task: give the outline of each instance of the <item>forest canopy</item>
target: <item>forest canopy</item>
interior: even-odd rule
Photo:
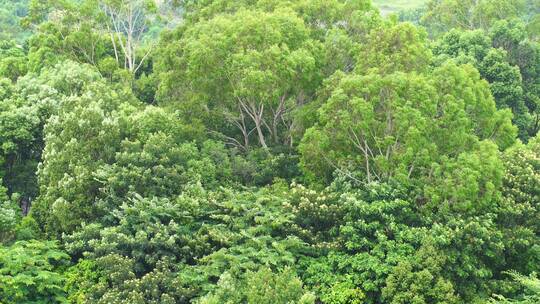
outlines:
[[[425,1],[315,0],[0,0],[0,304],[24,303],[123,304],[165,303],[232,304],[377,304],[540,303],[540,3],[536,0],[429,0]]]

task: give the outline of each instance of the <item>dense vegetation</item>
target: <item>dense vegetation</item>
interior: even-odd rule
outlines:
[[[329,304],[540,303],[540,84],[540,3],[534,0],[431,0],[415,9],[384,17],[369,0],[188,0],[180,1],[116,0],[0,0],[0,303],[94,303],[113,304],[172,303],[324,303]]]

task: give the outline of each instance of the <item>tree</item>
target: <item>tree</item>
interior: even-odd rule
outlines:
[[[295,276],[291,269],[287,268],[277,274],[267,268],[263,268],[256,272],[247,272],[243,280],[235,281],[227,272],[219,278],[217,290],[203,298],[199,303],[204,304],[233,303],[259,303],[263,304],[278,303],[291,303],[304,304],[315,303],[315,296],[305,291],[299,278]]]
[[[73,301],[77,303],[93,302],[98,303],[182,303],[193,296],[194,291],[184,284],[178,274],[184,263],[193,261],[207,247],[197,248],[199,240],[192,237],[193,216],[186,215],[193,207],[190,200],[146,199],[139,196],[125,202],[110,214],[109,227],[98,224],[85,225],[65,238],[66,247],[71,256],[79,260],[77,264],[67,272],[67,288]]]
[[[20,86],[15,87],[6,82],[5,86],[10,92],[0,100],[0,170],[0,174],[3,178],[3,183],[6,187],[9,194],[18,193],[22,196],[22,200],[29,202],[36,194],[37,187],[35,180],[32,176],[36,169],[40,151],[39,125],[40,121],[38,111],[38,107],[30,105],[21,99],[18,93]],[[27,205],[24,211],[28,211]]]
[[[146,67],[154,43],[149,33],[150,27],[157,17],[157,5],[155,1],[141,0],[134,1],[112,0],[95,0],[69,1],[48,1],[41,3],[33,3],[30,7],[30,15],[25,22],[35,25],[37,34],[30,39],[30,53],[31,69],[38,72],[44,65],[41,61],[46,57],[51,63],[44,63],[48,65],[55,64],[61,57],[97,66],[104,75],[121,67],[128,71],[127,75],[120,76],[128,79],[140,76]],[[111,66],[110,61],[116,63]]]
[[[197,84],[195,92],[192,86],[182,90],[177,84],[177,79],[186,79],[186,66],[183,58],[185,50],[198,47],[189,43],[194,35],[193,29],[217,23],[217,19],[232,18],[237,15],[246,16],[248,11],[254,16],[271,15],[284,19],[287,12],[295,16],[295,31],[302,32],[301,36],[296,36],[307,41],[302,45],[294,45],[303,48],[293,52],[292,45],[303,41],[294,41],[282,35],[282,42],[266,40],[263,44],[258,43],[255,36],[266,31],[260,24],[250,25],[251,28],[261,28],[258,32],[248,36],[254,40],[240,42],[234,53],[244,47],[256,50],[242,56],[246,58],[259,54],[275,61],[266,70],[266,86],[274,82],[274,92],[266,92],[269,88],[252,88],[267,94],[279,95],[272,101],[259,101],[266,104],[262,117],[264,143],[272,149],[276,146],[274,134],[278,134],[278,143],[294,146],[305,130],[304,118],[312,114],[296,111],[298,106],[315,108],[319,105],[311,105],[315,91],[323,78],[332,75],[336,70],[349,71],[353,70],[357,63],[356,51],[371,31],[382,23],[382,19],[368,1],[362,0],[344,1],[340,0],[324,1],[281,0],[273,1],[232,1],[213,0],[209,1],[184,1],[186,23],[171,32],[165,33],[157,58],[156,71],[161,81],[158,93],[159,103],[183,108],[189,117],[203,117],[212,131],[219,131],[229,144],[246,151],[246,143],[254,147],[252,137],[257,137],[258,146],[262,146],[254,119],[241,108],[227,100],[236,98],[221,96],[225,93],[215,89],[201,87],[210,79],[190,80]],[[248,69],[245,62],[234,68],[244,68],[251,73],[260,68],[255,65],[264,63],[255,58]],[[268,54],[272,43],[288,44],[289,50],[283,49],[272,55]],[[203,53],[190,50],[200,58],[207,57],[225,56],[224,52]],[[270,37],[282,30],[289,31],[284,23],[279,26],[273,26],[276,30],[264,34]],[[217,30],[204,30],[198,39],[208,39],[210,34]],[[220,116],[225,111],[214,104],[219,101],[220,105],[227,103],[226,117]],[[286,93],[285,111],[279,111],[282,96]],[[229,86],[229,79],[225,80],[218,88]],[[279,60],[278,56],[289,56],[289,62],[284,62],[285,57]],[[207,41],[199,41],[213,50],[217,45],[212,46],[206,45]],[[207,76],[207,71],[200,70],[195,76],[203,74]],[[269,78],[270,76],[280,80],[283,85]],[[214,65],[211,71],[222,73]],[[211,80],[216,83],[224,80],[220,78]],[[242,77],[243,85],[247,85],[247,79]],[[233,31],[232,27],[226,35],[230,36]],[[282,115],[285,120],[283,125],[280,121]],[[240,86],[236,84],[236,95]],[[256,109],[247,112],[261,112]],[[378,40],[373,33],[373,41]],[[233,82],[241,78],[231,78]],[[277,121],[277,133],[274,129]],[[298,23],[301,18],[304,24]],[[272,108],[275,114],[269,113]],[[250,88],[247,92],[253,92]]]
[[[473,302],[487,297],[498,287],[493,285],[499,277],[498,271],[504,267],[506,261],[500,258],[505,249],[503,234],[495,223],[495,216],[489,213],[485,215],[471,216],[459,216],[457,212],[447,216],[448,221],[440,225],[438,220],[431,228],[424,242],[433,245],[442,256],[446,257],[446,261],[442,266],[443,277],[452,282],[456,295],[465,302]]]
[[[66,249],[77,262],[77,266],[68,274],[69,292],[76,298],[86,299],[100,303],[139,301],[135,296],[139,295],[147,301],[159,303],[165,296],[178,302],[186,302],[205,295],[213,290],[218,290],[222,287],[214,284],[226,273],[236,280],[243,283],[246,273],[256,272],[264,265],[273,269],[279,269],[293,264],[293,251],[302,245],[297,239],[284,233],[288,217],[279,209],[281,198],[268,191],[245,192],[222,188],[216,191],[209,191],[194,183],[185,188],[184,193],[172,198],[143,198],[137,195],[132,199],[127,199],[100,223],[86,225],[64,238]],[[241,283],[238,296],[257,296],[255,287],[244,290]],[[160,286],[161,294],[152,293],[153,286]],[[296,284],[290,293],[294,296],[297,292]],[[277,293],[275,297],[289,296]],[[284,281],[293,276],[292,271]]]
[[[325,1],[319,0],[312,1],[296,0],[274,0],[270,1],[260,0],[241,0],[237,1],[221,0],[212,0],[196,1],[189,0],[182,1],[182,5],[185,10],[185,17],[188,22],[195,23],[204,20],[208,20],[222,13],[229,14],[233,14],[243,9],[273,12],[286,7],[293,10],[313,29],[315,34],[320,38],[324,38],[325,34],[335,26],[343,28],[351,29],[365,25],[360,19],[367,18],[373,21],[380,19],[377,11],[372,5],[370,1],[362,0],[342,1],[344,0],[329,0]]]
[[[24,22],[30,27],[34,28],[35,34],[28,40],[29,50],[29,69],[34,72],[38,72],[45,67],[51,67],[64,60],[68,59],[78,62],[99,66],[100,62],[113,55],[109,39],[100,29],[103,19],[99,14],[96,2],[92,0],[79,2],[71,1],[32,1],[30,5],[30,13]]]
[[[349,300],[353,303],[379,303],[383,301],[382,292],[387,278],[396,264],[413,254],[421,241],[423,233],[418,227],[422,225],[413,202],[406,199],[404,190],[384,183],[355,187],[346,180],[336,182],[323,191],[319,191],[294,184],[288,197],[285,212],[294,216],[292,231],[300,236],[309,245],[297,266],[302,279],[325,303],[350,303],[344,300]]]
[[[524,292],[519,298],[515,299],[508,299],[502,296],[498,295],[494,296],[489,303],[498,304],[513,303],[524,304],[528,304],[537,303],[540,299],[539,291],[540,289],[540,281],[533,273],[529,276],[524,276],[518,273],[514,272],[507,273],[518,283],[523,286]]]
[[[2,31],[0,34],[0,39],[13,39],[19,43],[22,43],[30,34],[30,32],[22,27],[21,24],[22,19],[25,18],[28,12],[28,0],[2,0],[0,3],[0,19]]]
[[[183,191],[183,186],[196,180],[212,188],[218,179],[223,183],[231,178],[231,171],[224,166],[229,162],[229,157],[222,144],[209,141],[200,141],[202,130],[197,124],[188,125],[175,113],[151,106],[145,107],[127,90],[113,88],[98,77],[95,81],[78,85],[64,80],[60,82],[68,85],[63,89],[79,92],[60,98],[60,104],[45,126],[44,132],[45,142],[41,164],[38,171],[40,194],[34,206],[32,213],[44,229],[51,235],[59,235],[63,232],[71,232],[84,222],[89,223],[99,220],[129,197],[136,194],[146,197],[173,197]]]
[[[66,253],[58,249],[57,244],[52,241],[20,241],[8,247],[0,246],[0,287],[0,300],[9,303],[66,303],[66,297],[63,287],[64,278],[61,273],[61,267],[67,264],[69,257]]]
[[[422,22],[426,24],[436,33],[443,33],[453,28],[468,30],[481,29],[487,29],[495,22],[499,20],[519,17],[524,14],[526,7],[524,0],[482,0],[478,1],[470,0],[430,0],[427,5],[427,10]]]
[[[301,163],[306,172],[321,177],[329,177],[333,171],[346,170],[351,166],[363,171],[360,179],[368,183],[374,181],[386,181],[392,178],[397,178],[403,181],[417,177],[430,179],[433,174],[433,165],[447,159],[449,155],[477,149],[480,140],[493,140],[503,148],[509,146],[513,140],[515,129],[511,126],[509,113],[495,110],[495,105],[485,82],[480,81],[478,73],[470,66],[459,67],[454,65],[446,65],[433,72],[429,80],[424,75],[397,73],[381,76],[373,73],[364,76],[352,75],[343,77],[327,101],[319,110],[319,122],[306,132],[299,148],[302,155]]]
[[[510,21],[502,20],[493,25],[489,32],[492,39],[493,46],[497,48],[503,48],[507,53],[507,59],[510,64],[519,67],[522,80],[523,94],[525,105],[532,117],[528,132],[532,138],[540,129],[539,101],[540,91],[539,75],[540,67],[540,45],[537,40],[528,38],[527,25],[521,21],[515,19]]]
[[[211,113],[209,127],[216,132],[215,120],[225,120],[237,129],[238,138],[233,134],[225,134],[230,144],[245,150],[250,149],[252,133],[256,136],[259,146],[268,149],[270,140],[273,144],[293,144],[291,133],[294,125],[291,115],[295,108],[307,102],[319,80],[317,43],[311,39],[309,30],[301,19],[289,10],[282,10],[272,13],[242,10],[232,15],[220,15],[210,20],[201,22],[188,29],[179,42],[171,46],[180,56],[174,60],[178,63],[171,67],[165,62],[160,64],[167,69],[174,68],[169,72],[164,72],[159,92],[162,102],[170,102],[179,96],[189,104],[189,111],[193,111],[192,107],[201,108]],[[179,77],[189,87],[180,87],[176,85]]]
[[[500,230],[504,233],[506,249],[504,255],[504,259],[507,263],[505,270],[512,269],[521,273],[528,273],[539,271],[538,262],[538,254],[540,247],[540,240],[538,239],[540,211],[538,203],[540,202],[540,177],[538,173],[540,169],[539,154],[540,148],[537,136],[526,145],[518,144],[504,153],[503,158],[505,170],[503,180],[502,192],[503,196],[498,208],[498,223]]]
[[[8,189],[8,194],[18,193],[23,213],[27,214],[31,204],[38,194],[38,188],[36,176],[37,166],[40,161],[44,144],[43,128],[49,118],[58,111],[67,95],[76,96],[82,94],[86,87],[98,79],[100,74],[84,65],[78,65],[73,62],[65,62],[52,68],[44,69],[40,75],[31,74],[18,78],[16,84],[11,84],[7,81],[2,81],[3,95],[0,101],[2,108],[0,112],[0,138],[2,145],[0,156],[3,161],[1,169],[4,173],[4,184]]]
[[[139,0],[132,1],[118,0],[106,0],[104,1],[98,1],[100,10],[107,16],[107,31],[110,35],[114,51],[116,62],[120,65],[120,57],[119,52],[122,52],[124,59],[124,68],[134,74],[141,68],[151,51],[151,46],[141,57],[140,50],[144,43],[144,38],[150,24],[156,12],[156,5],[155,1]]]
[[[365,39],[360,45],[357,55],[355,70],[356,74],[366,74],[372,72],[386,74],[399,71],[405,73],[414,71],[419,72],[426,70],[431,59],[431,53],[426,43],[426,33],[419,29],[408,23],[395,23],[391,21],[371,30]]]
[[[451,282],[444,278],[442,266],[445,262],[445,257],[441,252],[437,252],[433,247],[426,246],[419,249],[412,259],[419,259],[414,261],[404,261],[395,266],[386,281],[386,285],[383,290],[383,298],[393,304],[404,303],[458,303],[458,298],[454,293],[453,287]]]
[[[0,204],[0,245],[8,243],[12,241],[15,237],[17,225],[20,220],[21,214],[20,209],[14,204],[2,195],[0,198],[1,203]],[[6,190],[2,189],[0,191],[4,192]]]
[[[42,163],[38,171],[38,180],[40,187],[40,195],[34,205],[32,212],[42,227],[57,233],[59,228],[66,229],[75,225],[79,225],[82,218],[98,216],[97,207],[92,200],[99,191],[99,184],[94,178],[92,174],[98,166],[113,158],[122,138],[120,123],[120,107],[123,101],[119,92],[113,90],[101,81],[97,81],[82,85],[80,94],[62,98],[59,106],[44,128],[45,145],[42,157]],[[77,86],[67,86],[66,90],[73,90]],[[50,208],[54,202],[57,208]],[[129,112],[129,107],[124,109]]]
[[[536,106],[527,100],[536,94],[532,91],[528,91],[523,79],[528,74],[526,69],[534,70],[535,62],[522,57],[532,68],[521,69],[512,58],[511,52],[516,52],[509,46],[507,51],[496,48],[505,45],[510,45],[510,41],[504,42],[502,41],[510,38],[504,38],[502,33],[496,35],[497,37],[493,40],[480,30],[465,32],[461,32],[457,30],[452,30],[439,39],[433,48],[437,61],[442,62],[448,59],[452,59],[458,62],[472,64],[478,69],[482,77],[490,83],[490,87],[498,108],[510,108],[514,114],[514,122],[519,128],[519,134],[521,139],[526,141],[533,132],[536,128],[533,116],[536,110]],[[498,32],[503,30],[495,30]]]
[[[6,78],[10,79],[13,83],[16,81],[18,77],[23,76],[27,71],[27,60],[25,52],[22,48],[11,41],[2,41],[0,48],[0,55],[2,58],[0,61],[0,76]]]

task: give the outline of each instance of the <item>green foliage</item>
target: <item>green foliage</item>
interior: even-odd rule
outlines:
[[[97,83],[80,96],[67,98],[59,113],[51,118],[45,129],[46,138],[42,165],[38,173],[41,187],[41,194],[36,203],[36,217],[52,233],[71,231],[83,221],[96,219],[105,214],[107,208],[116,206],[122,199],[134,193],[144,196],[172,196],[182,191],[182,185],[191,180],[199,180],[206,185],[211,185],[218,179],[227,179],[231,175],[224,170],[217,173],[217,164],[228,160],[226,152],[219,150],[221,145],[210,142],[203,143],[200,148],[190,141],[198,138],[200,131],[196,125],[184,125],[174,113],[169,113],[157,108],[149,107],[142,111],[137,112],[138,102],[120,97],[122,92],[101,84]],[[109,199],[96,205],[96,200]]]
[[[39,237],[39,228],[33,218],[28,216],[24,217],[22,210],[18,203],[20,200],[17,194],[13,194],[11,198],[1,197],[0,210],[0,246],[4,245],[8,245],[18,240],[31,240]],[[4,191],[1,188],[0,191]]]
[[[328,294],[321,296],[321,300],[325,303],[334,304],[347,304],[345,303],[354,304],[358,304],[362,303],[365,298],[365,296],[360,289],[355,287],[350,283],[346,282],[344,283],[335,283]]]
[[[316,237],[307,238],[313,252],[301,260],[302,278],[307,285],[312,287],[325,303],[341,303],[336,301],[341,298],[364,303],[380,303],[386,279],[394,266],[414,252],[422,237],[423,231],[416,226],[421,225],[411,203],[399,198],[402,194],[400,190],[394,189],[388,185],[372,185],[364,190],[340,193],[330,189],[318,195],[316,191],[299,187],[302,199],[295,203],[291,202],[293,212],[297,214],[295,222],[301,228],[300,233],[305,234],[305,231],[318,231],[305,224],[310,219],[314,221],[318,218],[305,212],[298,212],[299,208],[314,210],[326,210],[337,213],[336,219],[330,223],[333,227],[325,227],[326,234],[319,233]]]
[[[520,130],[520,137],[524,140],[536,134],[537,130],[535,119],[537,112],[536,100],[538,95],[535,84],[536,80],[530,81],[531,74],[536,75],[536,67],[539,61],[534,46],[526,43],[523,25],[519,23],[512,24],[502,21],[495,24],[491,31],[492,39],[481,30],[462,32],[454,29],[443,36],[434,46],[434,52],[437,56],[437,61],[442,62],[450,58],[458,62],[472,64],[478,69],[483,79],[489,81],[491,91],[499,109],[504,108],[510,108],[515,116],[513,120]]]
[[[432,244],[447,258],[443,266],[443,273],[453,284],[454,288],[462,300],[469,301],[476,301],[488,296],[494,279],[497,275],[496,270],[504,266],[505,261],[500,258],[506,248],[502,238],[502,234],[497,228],[492,215],[487,215],[461,219],[456,216],[445,225],[435,224],[431,230],[431,236],[426,241]]]
[[[91,172],[95,171],[100,164],[114,156],[115,149],[119,144],[121,136],[118,117],[114,116],[120,104],[117,93],[108,89],[103,85],[96,85],[91,90],[78,97],[72,96],[65,99],[60,111],[61,115],[52,116],[45,128],[45,147],[43,153],[43,163],[39,169],[38,178],[40,185],[40,196],[36,202],[34,211],[37,220],[43,225],[53,225],[66,229],[80,223],[81,219],[97,210],[93,202],[93,194],[99,190],[99,184],[92,176]],[[78,161],[74,162],[61,155],[69,155]],[[100,151],[92,152],[93,148]],[[94,95],[100,96],[95,100]],[[55,207],[51,208],[54,201]]]
[[[217,284],[217,289],[211,294],[204,297],[198,303],[204,304],[233,303],[285,303],[304,304],[315,303],[315,296],[303,290],[302,283],[288,267],[281,272],[273,273],[269,268],[263,268],[256,272],[247,272],[244,279],[240,280],[234,280],[228,273],[224,273],[220,278]]]
[[[8,247],[0,246],[0,283],[0,301],[7,303],[66,303],[66,295],[63,289],[64,278],[59,271],[60,267],[66,264],[69,258],[67,254],[59,250],[55,242],[49,241],[37,241],[19,241]]]
[[[540,202],[540,179],[538,174],[539,170],[538,139],[536,138],[530,142],[527,146],[519,145],[507,151],[503,157],[505,165],[505,174],[503,180],[503,199],[500,204],[498,221],[504,236],[505,249],[504,257],[508,265],[507,269],[511,269],[522,273],[539,272],[538,262],[540,258],[539,252],[538,233],[540,227],[537,222],[540,215],[538,202]]]
[[[29,0],[2,0],[0,3],[0,27],[2,30],[0,33],[0,40],[6,40],[13,39],[20,43],[25,39],[31,34],[28,30],[23,28],[21,25],[21,21],[27,16],[28,12],[28,8]]]
[[[362,75],[372,73],[390,74],[397,71],[405,73],[410,72],[423,72],[427,67],[431,59],[431,54],[426,42],[426,33],[419,29],[408,23],[402,23],[394,24],[391,22],[370,31],[357,53],[357,64],[355,70],[356,73]]]
[[[92,299],[100,303],[115,302],[124,303],[122,295],[142,293],[146,301],[161,301],[157,295],[147,293],[126,280],[143,281],[155,275],[165,275],[172,283],[162,283],[170,290],[167,294],[177,301],[199,297],[214,289],[212,282],[227,272],[239,278],[247,271],[257,271],[262,264],[271,267],[281,267],[294,264],[292,251],[301,246],[299,240],[285,234],[283,230],[287,222],[287,216],[279,211],[280,202],[274,196],[254,193],[208,192],[194,184],[174,200],[136,198],[126,202],[113,213],[106,226],[95,224],[85,226],[64,239],[68,251],[74,258],[81,258],[69,280],[69,291],[76,299]],[[122,266],[108,266],[117,264]]]
[[[390,303],[458,303],[458,298],[454,293],[452,283],[444,278],[443,267],[446,257],[432,247],[421,247],[417,253],[411,259],[414,261],[403,261],[393,268],[386,282],[386,286],[383,290],[383,297]]]
[[[497,21],[504,19],[509,19],[523,15],[526,9],[525,0],[483,0],[479,1],[467,0],[430,0],[427,4],[427,10],[423,22],[427,24],[433,31],[438,33],[447,31],[448,29],[455,28],[467,30],[480,28],[487,29]]]
[[[142,304],[147,303],[319,303],[323,304],[430,303],[538,303],[537,274],[540,270],[540,85],[539,8],[536,0],[434,0],[419,8],[419,1],[386,0],[385,4],[417,9],[386,17],[386,5],[381,13],[367,0],[192,0],[180,1],[60,0],[0,0],[0,303]]]
[[[183,196],[174,201],[166,199],[146,199],[139,197],[124,203],[112,214],[109,220],[111,226],[105,227],[99,224],[86,225],[71,235],[65,237],[67,250],[74,256],[79,257],[99,258],[112,253],[116,253],[133,258],[135,272],[140,275],[153,269],[160,260],[166,259],[172,261],[191,261],[202,254],[205,247],[197,249],[198,244],[196,238],[191,238],[189,234],[194,227],[190,226],[194,224],[193,216],[189,214],[197,206],[198,200]],[[180,248],[184,248],[180,251],[176,251]]]
[[[156,99],[161,103],[179,108],[187,116],[201,119],[209,129],[218,134],[229,144],[244,152],[254,147],[273,148],[285,145],[294,148],[299,133],[304,132],[297,121],[298,110],[311,102],[322,79],[338,70],[352,70],[357,62],[355,51],[364,37],[382,21],[366,1],[279,1],[218,1],[188,2],[186,6],[188,23],[163,36],[163,44],[156,62],[156,72],[161,79]]]
[[[499,304],[508,303],[513,303],[528,304],[537,303],[540,299],[540,281],[533,273],[529,276],[523,276],[518,273],[514,272],[507,273],[518,283],[523,287],[524,291],[523,295],[516,299],[508,299],[502,296],[494,296],[496,297],[489,302],[492,303],[501,303]]]
[[[200,236],[203,243],[214,247],[198,260],[198,264],[191,270],[204,279],[203,283],[198,283],[198,287],[208,291],[214,288],[211,282],[215,282],[226,272],[237,278],[241,276],[247,271],[257,271],[263,266],[279,269],[294,265],[296,258],[295,252],[301,251],[303,244],[297,237],[287,232],[291,222],[291,216],[282,212],[281,206],[282,202],[280,192],[283,190],[279,188],[268,192],[263,190],[254,193],[248,192],[234,192],[230,190],[199,196],[208,205],[197,208],[204,211],[196,221],[203,224],[195,235]]]
[[[0,244],[4,244],[10,241],[15,237],[15,233],[17,225],[20,220],[20,209],[16,205],[2,197],[2,202],[0,205]]]
[[[23,199],[28,200],[35,196],[36,190],[35,178],[33,176],[37,163],[37,158],[40,153],[39,149],[40,133],[39,127],[40,121],[38,117],[38,106],[30,105],[19,97],[25,93],[19,94],[20,89],[19,85],[14,86],[3,78],[2,83],[3,95],[0,100],[0,177],[3,177],[3,183],[6,187],[9,193],[18,193],[23,196]]]
[[[183,289],[178,277],[174,271],[175,267],[166,261],[160,261],[155,269],[141,277],[136,276],[133,270],[133,260],[117,254],[110,254],[95,260],[82,260],[76,265],[69,269],[66,275],[66,289],[69,293],[68,300],[72,303],[141,303],[181,303],[189,292]]]
[[[3,175],[3,181],[9,194],[18,193],[19,200],[15,203],[20,203],[26,213],[29,206],[38,194],[38,188],[36,176],[36,170],[41,158],[44,142],[43,128],[47,121],[52,115],[57,113],[69,95],[72,98],[82,94],[88,86],[94,85],[99,80],[99,74],[88,66],[75,64],[74,62],[65,62],[52,68],[43,70],[40,75],[30,74],[18,78],[16,84],[11,84],[4,79],[2,83],[3,96],[0,100],[0,136],[1,146],[0,151],[1,167],[0,171]]]
[[[398,73],[382,76],[375,74],[346,76],[341,79],[327,101],[319,110],[319,122],[307,131],[299,147],[302,156],[301,164],[305,171],[313,176],[329,178],[333,171],[348,171],[352,167],[356,168],[352,177],[370,182],[397,179],[403,182],[417,178],[427,185],[433,181],[440,186],[440,179],[447,179],[451,177],[438,174],[440,166],[459,166],[461,171],[469,154],[488,149],[485,153],[496,159],[496,151],[487,147],[483,140],[494,140],[503,149],[511,144],[515,133],[508,112],[497,110],[485,82],[480,81],[478,73],[470,67],[449,64],[437,69],[429,77],[414,73],[408,74]],[[478,168],[482,165],[478,162],[469,168],[483,174],[485,170]],[[482,180],[473,181],[478,188],[482,188]],[[443,172],[455,171],[451,169]]]
[[[295,0],[242,0],[238,1],[216,0],[192,1],[184,1],[184,7],[186,11],[186,19],[194,23],[205,19],[207,20],[221,13],[231,14],[243,9],[249,9],[267,11],[275,11],[284,8],[289,8],[299,13],[301,17],[314,27],[318,27],[324,32],[323,24],[331,25],[343,19],[354,18],[354,15],[368,11],[375,12],[372,7],[370,1],[360,0],[347,1],[337,0],[323,1],[317,0],[313,1]]]
[[[247,154],[243,154],[235,152],[231,157],[231,169],[234,176],[242,185],[253,185],[262,186],[270,184],[276,179],[284,179],[289,180],[293,179],[299,175],[298,160],[298,156],[292,151],[281,151],[277,150],[269,153],[266,149],[251,149]]]
[[[194,223],[190,212],[196,208],[198,202],[182,196],[175,201],[163,199],[144,199],[139,197],[124,203],[111,217],[111,226],[105,227],[98,224],[91,224],[83,227],[73,234],[65,238],[67,251],[74,257],[84,257],[66,275],[68,279],[67,289],[70,294],[70,299],[75,303],[177,303],[193,296],[194,291],[182,283],[178,275],[179,262],[192,262],[207,250],[207,246],[191,235]],[[162,290],[158,294],[155,290]]]
[[[16,81],[18,77],[26,74],[27,70],[27,60],[26,55],[22,47],[17,45],[13,42],[7,41],[1,41],[0,51],[0,55],[3,59],[0,59],[0,76],[11,80]]]
[[[231,134],[226,134],[232,144],[246,150],[250,148],[250,134],[253,133],[260,147],[267,148],[271,142],[275,145],[292,143],[291,132],[292,124],[289,115],[297,103],[308,97],[319,79],[317,71],[318,45],[310,37],[304,22],[291,11],[281,11],[273,13],[266,13],[242,10],[232,15],[218,16],[211,20],[199,23],[188,29],[179,42],[170,46],[180,57],[174,59],[177,63],[169,73],[170,66],[162,66],[166,70],[161,72],[166,78],[162,79],[159,93],[163,102],[177,99],[180,94],[188,102],[180,105],[184,112],[203,112],[205,107],[212,112],[212,118],[207,124],[210,129],[219,128],[225,120],[229,124],[223,128],[237,128],[238,138]],[[187,88],[183,88],[176,85],[178,78],[191,85]]]
[[[540,170],[540,137],[536,136],[527,146],[522,145],[518,145],[505,153],[504,158],[506,171],[505,172],[503,190],[506,198],[516,204],[522,205],[519,211],[525,215],[533,217],[538,215],[536,210],[538,202],[540,202],[540,176],[538,173]],[[533,225],[533,221],[526,224]],[[537,225],[536,232],[540,228]]]

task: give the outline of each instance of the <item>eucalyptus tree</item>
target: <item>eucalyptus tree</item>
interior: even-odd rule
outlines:
[[[507,110],[497,110],[487,84],[481,80],[479,74],[473,67],[447,64],[427,74],[397,72],[386,75],[375,74],[342,76],[337,85],[319,110],[318,120],[312,128],[308,129],[300,144],[301,164],[307,174],[315,178],[330,178],[333,172],[350,172],[349,177],[365,182],[382,182],[396,179],[406,184],[419,178],[431,205],[449,199],[472,203],[490,199],[493,179],[500,185],[500,170],[496,147],[503,149],[513,144],[516,129],[511,123],[511,113]],[[470,166],[469,170],[476,171],[474,175],[462,176],[459,166]],[[491,163],[481,163],[479,158],[492,159]]]
[[[271,145],[282,144],[293,145],[291,133],[295,126],[291,114],[297,107],[307,102],[320,81],[320,43],[310,38],[310,30],[294,12],[288,9],[282,9],[274,12],[242,10],[232,14],[219,15],[207,21],[202,21],[187,29],[178,43],[170,46],[178,56],[174,61],[174,66],[167,67],[172,71],[163,74],[160,90],[163,102],[178,102],[188,104],[186,111],[192,112],[198,108],[203,112],[212,113],[206,122],[212,130],[212,123],[225,121],[236,128],[238,132],[226,133],[229,143],[247,151],[252,145],[253,136],[260,147],[267,148]],[[163,61],[161,65],[169,65]]]

